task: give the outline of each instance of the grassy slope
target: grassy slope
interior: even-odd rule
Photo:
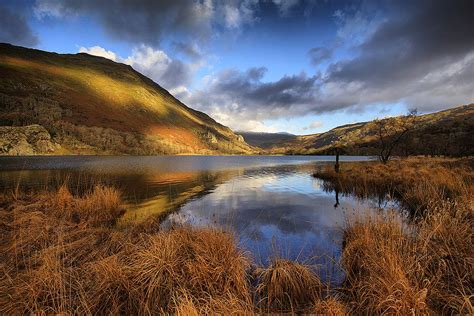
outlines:
[[[430,114],[420,116],[416,131],[409,137],[415,154],[445,154],[451,152],[456,155],[465,154],[473,154],[472,149],[474,145],[471,135],[474,133],[474,104],[469,104]],[[352,153],[359,154],[375,154],[374,147],[376,147],[374,136],[373,122],[362,122],[360,123],[350,124],[337,127],[327,132],[316,134],[297,136],[292,140],[284,142],[278,141],[271,146],[271,152],[278,153],[300,153],[302,154],[325,153],[331,152],[333,142],[346,135],[355,143]]]
[[[251,151],[250,147],[228,128],[216,122],[205,114],[189,108],[151,80],[135,71],[129,66],[86,54],[64,55],[23,48],[0,43],[0,118],[3,125],[25,125],[35,123],[44,125],[55,134],[59,130],[58,126],[81,126],[86,128],[97,127],[113,130],[114,135],[118,133],[123,137],[127,135],[139,135],[151,143],[155,142],[156,150],[166,150],[175,146],[181,152],[199,153],[207,151],[237,153],[245,153]],[[113,147],[105,149],[90,143],[86,144],[93,147],[99,152],[114,151]],[[67,146],[67,132],[57,139]],[[80,136],[69,132],[79,140]],[[48,115],[51,111],[58,115]],[[27,113],[30,108],[34,111]]]

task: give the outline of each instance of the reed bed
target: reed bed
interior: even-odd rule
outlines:
[[[363,314],[473,314],[474,255],[473,246],[472,169],[470,160],[442,160],[423,164],[418,159],[405,161],[394,161],[384,166],[374,163],[342,166],[342,173],[336,175],[330,170],[320,170],[318,174],[326,179],[327,184],[367,194],[370,189],[381,185],[403,198],[408,198],[416,209],[422,211],[417,221],[407,221],[397,210],[357,216],[349,220],[344,230],[344,242],[341,266],[346,270],[346,279],[340,288],[330,288],[321,282],[314,267],[276,257],[265,267],[256,267],[245,252],[238,247],[233,234],[215,227],[195,228],[184,226],[161,229],[156,219],[126,228],[115,224],[124,211],[118,190],[98,184],[79,194],[64,186],[52,191],[25,193],[18,189],[0,196],[0,314],[124,314],[137,315],[166,314],[189,315],[246,315],[276,313],[298,313],[332,315]]]
[[[447,200],[469,202],[474,193],[474,158],[455,159],[447,158],[409,158],[394,160],[387,164],[376,162],[354,163],[341,163],[341,170],[338,174],[330,164],[320,168],[314,173],[314,177],[324,180],[323,185],[328,190],[337,190],[342,193],[353,194],[360,197],[395,198],[414,215],[420,215],[428,208],[435,208],[439,203]]]
[[[343,164],[339,174],[328,168],[316,171],[315,176],[324,180],[327,188],[355,194],[359,196],[386,196],[397,197],[415,216],[415,220],[407,222],[398,210],[378,213],[374,216],[359,216],[349,221],[345,230],[342,264],[346,272],[346,279],[342,288],[348,308],[354,313],[373,314],[473,314],[474,286],[474,248],[472,247],[474,235],[473,186],[473,159],[416,159],[411,159],[393,161],[386,165],[378,163],[356,164]]]

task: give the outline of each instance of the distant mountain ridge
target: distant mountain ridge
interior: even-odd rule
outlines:
[[[242,135],[244,139],[248,144],[264,149],[268,149],[272,147],[276,144],[295,140],[298,136],[288,133],[276,133],[254,132],[249,132],[239,131],[238,134]]]
[[[191,109],[175,98],[166,90],[128,65],[117,63],[107,59],[82,53],[76,54],[60,54],[31,49],[0,43],[0,126],[17,128],[6,129],[11,143],[0,146],[0,155],[18,154],[246,154],[256,152],[241,137],[228,128],[220,124],[204,113]],[[42,128],[46,130],[52,146],[43,147],[30,144],[26,146],[29,138],[24,136]],[[21,143],[30,150],[24,153],[10,144]],[[43,139],[48,138],[41,129]]]
[[[468,104],[425,115],[420,115],[414,128],[407,136],[406,140],[397,149],[396,154],[413,154],[459,156],[474,155],[474,104]],[[271,134],[265,134],[265,143],[255,141],[250,137],[247,141],[254,146],[265,145],[260,147],[270,154],[334,154],[334,144],[343,137],[350,140],[351,146],[345,149],[345,154],[366,155],[375,155],[378,151],[373,121],[343,125],[322,133],[307,135],[295,135],[287,139],[282,139],[279,135]],[[245,132],[243,136],[247,140]]]

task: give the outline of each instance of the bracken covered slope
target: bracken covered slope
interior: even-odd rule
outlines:
[[[57,54],[4,44],[0,44],[0,126],[26,127],[32,125],[40,125],[46,129],[54,146],[39,147],[47,149],[30,150],[27,154],[211,154],[245,154],[255,151],[241,137],[203,113],[189,108],[156,83],[126,65],[114,62],[104,58],[83,54]],[[18,150],[9,144],[5,144],[0,150],[0,154],[22,154],[22,150]],[[15,142],[14,129],[9,129],[9,138]]]

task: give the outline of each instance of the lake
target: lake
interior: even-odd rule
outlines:
[[[313,170],[329,163],[334,163],[334,157],[328,156],[169,156],[123,157],[68,156],[64,157],[0,157],[0,190],[12,190],[18,185],[24,188],[39,189],[59,185],[66,181],[79,190],[99,181],[120,188],[128,210],[117,225],[131,225],[157,215],[167,214],[162,224],[165,227],[175,224],[184,223],[198,226],[217,225],[222,226],[234,232],[240,244],[253,258],[257,263],[264,264],[274,255],[319,265],[319,273],[323,279],[338,283],[342,280],[343,274],[336,264],[341,255],[342,229],[347,218],[351,214],[380,206],[378,201],[363,200],[350,196],[339,196],[337,206],[335,193],[324,191],[321,181],[312,177]],[[341,157],[341,161],[367,161],[368,157]]]

